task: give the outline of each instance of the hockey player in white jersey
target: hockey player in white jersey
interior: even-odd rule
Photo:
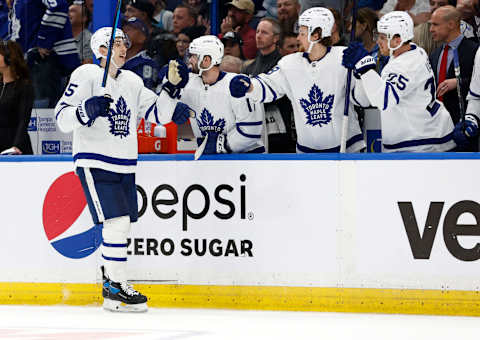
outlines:
[[[233,98],[229,91],[229,84],[235,74],[221,71],[219,67],[224,55],[224,45],[216,36],[206,35],[193,40],[189,46],[189,66],[193,72],[189,73],[188,82],[179,97],[175,91],[171,91],[169,87],[163,86],[169,92],[175,100],[181,100],[180,105],[186,105],[195,112],[196,117],[190,119],[192,128],[199,145],[203,142],[203,138],[208,137],[202,154],[241,153],[261,153],[266,152],[261,138],[263,127],[263,116],[262,111],[256,108],[254,103],[244,98]]]
[[[474,66],[469,92],[467,96],[467,101],[468,103],[464,120],[459,122],[455,127],[454,134],[454,140],[460,148],[465,148],[476,140],[478,141],[480,120],[480,51],[477,50],[475,57]]]
[[[292,103],[297,135],[297,152],[301,153],[320,152],[339,152],[342,132],[342,122],[344,114],[347,71],[341,64],[341,58],[344,47],[332,47],[330,37],[334,22],[333,14],[326,8],[316,7],[306,10],[299,18],[299,31],[298,40],[307,52],[288,55],[282,58],[275,67],[266,74],[261,74],[253,78],[242,75],[235,76],[230,85],[230,89],[233,96],[250,98],[255,102],[265,103],[274,101],[286,94]],[[347,140],[347,152],[357,152],[365,148],[365,145],[357,117],[354,113],[352,101],[350,101],[349,111],[351,116],[349,122]]]
[[[360,43],[353,42],[344,52],[343,63],[346,67],[354,70],[356,77],[360,77],[362,86],[358,86],[355,91],[355,100],[362,106],[376,106],[381,112],[382,140],[384,152],[434,152],[453,151],[456,146],[453,140],[453,123],[450,115],[442,103],[436,100],[436,88],[434,74],[431,68],[427,54],[422,48],[412,44],[414,24],[408,13],[400,11],[394,11],[383,16],[377,24],[378,37],[377,41],[382,55],[390,55],[390,60],[384,68],[380,76],[375,72],[376,63]]]
[[[172,120],[177,123],[184,123],[189,117],[189,110],[169,108],[171,101],[163,99],[144,87],[142,79],[131,71],[119,70],[125,62],[128,39],[120,29],[116,29],[108,78],[105,89],[101,88],[112,28],[105,27],[96,31],[91,40],[91,48],[97,58],[101,60],[100,65],[87,64],[79,67],[73,72],[65,92],[55,107],[57,123],[62,132],[73,132],[73,157],[77,174],[81,182],[93,220],[97,224],[103,223],[102,235],[103,239],[102,248],[104,283],[102,292],[104,299],[104,308],[115,311],[147,311],[147,298],[135,290],[127,282],[126,272],[127,250],[127,238],[132,222],[138,221],[138,213],[135,176],[137,160],[137,137],[136,133],[137,115],[144,115],[150,113],[157,123],[166,123]],[[163,97],[169,98],[165,93]]]

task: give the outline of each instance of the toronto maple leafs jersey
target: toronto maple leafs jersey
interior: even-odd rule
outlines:
[[[327,53],[322,59],[312,62],[308,59],[308,54],[300,52],[283,57],[274,68],[265,74],[261,74],[256,77],[252,78],[253,90],[247,96],[258,102],[265,103],[274,101],[282,96],[287,95],[293,105],[295,123],[297,135],[297,152],[339,152],[340,146],[344,113],[347,71],[341,64],[343,47],[332,47],[327,49]],[[363,136],[360,129],[357,117],[353,110],[353,104],[350,100],[349,115],[349,122],[347,140],[347,152],[356,152],[365,147]]]
[[[142,79],[132,72],[125,70],[120,71],[115,79],[109,76],[106,84],[105,93],[109,94],[113,100],[110,106],[108,117],[97,117],[92,126],[82,125],[77,117],[77,109],[84,112],[84,101],[90,97],[102,95],[104,92],[101,86],[104,72],[104,68],[90,63],[79,67],[72,74],[68,85],[63,95],[55,107],[55,112],[58,125],[63,132],[73,131],[73,157],[76,167],[84,167],[99,168],[120,173],[135,173],[138,153],[137,140],[137,117],[147,115],[157,123],[165,124],[171,120],[173,109],[170,101],[161,99],[169,95],[165,93],[158,96],[150,90],[144,87]]]
[[[16,41],[22,46],[24,52],[26,53],[36,47],[45,48],[54,51],[58,58],[59,62],[65,69],[69,73],[81,64],[75,42],[73,38],[71,24],[68,15],[68,0],[14,0],[9,15],[10,19],[9,24],[9,39]]]
[[[186,104],[195,111],[196,117],[189,119],[194,133],[197,138],[205,136],[209,131],[219,133],[226,134],[228,145],[233,153],[256,152],[264,152],[265,150],[263,142],[261,138],[263,127],[263,112],[250,99],[244,98],[235,98],[230,95],[229,86],[231,79],[237,74],[221,72],[218,79],[214,84],[207,85],[203,83],[202,79],[199,75],[192,73],[189,74],[189,80],[182,92],[180,101]]]
[[[442,103],[436,99],[436,87],[434,75],[426,52],[412,43],[411,50],[403,53],[397,57],[392,57],[382,71],[381,78],[376,72],[371,70],[361,76],[363,86],[359,86],[355,93],[355,99],[363,106],[372,105],[378,107],[381,111],[382,140],[384,152],[440,152],[453,150],[456,146],[452,138],[454,126],[450,115]]]
[[[477,50],[474,63],[474,67],[471,81],[470,85],[470,89],[467,98],[468,104],[466,113],[472,114],[476,115],[480,120],[480,50]]]

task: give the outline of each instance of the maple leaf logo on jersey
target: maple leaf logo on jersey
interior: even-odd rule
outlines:
[[[131,111],[129,110],[123,97],[121,96],[116,103],[116,109],[110,109],[108,119],[110,123],[110,133],[116,136],[120,136],[120,138],[127,137],[129,134],[129,126]]]
[[[323,98],[323,92],[314,84],[309,93],[309,99],[300,99],[300,103],[306,114],[307,124],[314,126],[318,125],[321,127],[327,124],[332,120],[332,116],[331,112],[334,100],[334,95],[329,95]]]
[[[214,122],[214,118],[207,109],[203,109],[202,113],[201,111],[200,117],[197,117],[197,121],[199,128],[202,133],[203,137],[204,136],[209,132],[220,133],[222,133],[225,127],[225,119],[222,118],[215,121]]]

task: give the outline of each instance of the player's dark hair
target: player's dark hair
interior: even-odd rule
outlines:
[[[332,46],[332,38],[330,37],[325,37],[319,41],[319,43],[326,47],[328,47]],[[322,29],[319,27],[317,27],[312,33],[311,35],[318,34],[319,37],[323,36],[322,35]]]

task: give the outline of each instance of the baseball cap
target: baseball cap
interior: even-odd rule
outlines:
[[[153,17],[155,9],[154,5],[148,0],[130,0],[128,4],[133,7],[141,11],[145,12],[150,19],[154,24],[159,23]]]
[[[227,40],[231,40],[236,43],[237,43],[241,46],[243,43],[243,42],[239,34],[235,32],[231,31],[224,33],[221,39],[222,42],[224,42]]]
[[[132,17],[127,20],[123,22],[123,27],[130,26],[132,26],[139,30],[148,38],[149,36],[149,32],[148,28],[144,22],[142,20],[135,17]]]
[[[226,5],[229,6],[233,6],[237,8],[237,9],[244,10],[250,14],[254,14],[255,6],[253,1],[251,0],[231,0],[233,1],[227,3]]]

